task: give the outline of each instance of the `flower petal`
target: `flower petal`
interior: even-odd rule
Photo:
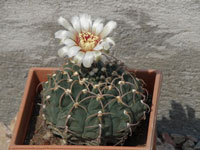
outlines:
[[[92,25],[92,23],[91,16],[87,14],[83,14],[81,15],[80,16],[80,21],[82,32],[87,31],[85,32],[89,31]]]
[[[115,43],[114,40],[110,37],[108,37],[104,40],[110,44],[112,44],[114,47]]]
[[[94,60],[95,60],[97,61],[101,59],[102,53],[99,51],[94,51]]]
[[[109,21],[105,26],[103,30],[100,35],[101,38],[103,38],[110,34],[115,27],[116,29],[117,23],[113,21]]]
[[[115,43],[112,39],[111,37],[107,37],[105,40],[105,41],[103,46],[104,50],[109,50],[113,45],[114,47]]]
[[[54,36],[55,34],[55,38],[61,39],[65,39],[67,36],[67,31],[65,30],[60,30],[56,32],[55,32]]]
[[[71,31],[73,30],[72,26],[71,25],[67,20],[62,17],[59,17],[58,19],[58,23],[67,29]]]
[[[101,61],[105,64],[109,62],[108,58],[104,55],[101,55]]]
[[[69,51],[69,47],[65,46],[61,48],[58,50],[58,53],[59,57],[63,58],[63,57],[67,56]]]
[[[103,28],[103,24],[99,24],[98,26],[97,24],[95,35],[98,35],[102,32]]]
[[[76,42],[71,39],[64,39],[66,40],[62,41],[62,43],[68,46],[72,46],[76,45]]]
[[[110,45],[108,42],[104,41],[102,44],[103,46],[103,50],[109,50],[111,46]]]
[[[85,54],[85,55],[83,59],[83,66],[87,68],[90,68],[93,62],[94,58],[94,53],[89,51]]]
[[[79,51],[75,56],[73,60],[76,62],[74,63],[78,63],[76,64],[81,65],[82,62],[85,55],[85,53],[81,51]]]
[[[81,31],[80,18],[78,16],[74,16],[73,18],[72,16],[71,22],[73,26],[73,27],[79,34]]]
[[[103,49],[103,47],[102,43],[98,44],[97,44],[95,48],[94,46],[94,50],[98,51]]]
[[[82,47],[76,46],[74,46],[70,48],[68,54],[68,55],[70,58],[74,56],[78,53],[81,48]]]
[[[75,40],[75,35],[72,33],[68,31],[64,30],[60,30],[56,32],[55,33],[55,38],[62,39],[60,40],[65,40],[66,38],[70,38],[74,40]]]
[[[113,45],[114,47],[115,43],[112,39],[111,37],[108,37],[98,43],[94,49],[95,50],[97,51],[102,50],[109,50]]]
[[[99,18],[95,20],[92,26],[92,34],[93,32],[96,36],[97,35],[103,30],[103,22],[102,24],[103,19]]]

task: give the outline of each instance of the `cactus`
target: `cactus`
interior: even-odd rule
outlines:
[[[54,134],[60,136],[63,140],[64,144],[87,145],[122,145],[125,141],[134,131],[142,119],[145,119],[145,113],[149,110],[149,106],[145,102],[147,99],[147,92],[144,86],[144,82],[136,77],[133,73],[128,71],[125,65],[116,60],[108,63],[104,63],[101,61],[94,62],[90,68],[86,68],[70,61],[63,65],[63,68],[52,75],[48,75],[48,81],[43,84],[43,89],[41,93],[42,97],[42,106],[43,116],[48,127]]]
[[[58,23],[68,30],[60,30],[55,33],[55,38],[60,39],[61,44],[66,45],[57,51],[60,57],[68,57],[67,63],[63,65],[62,69],[53,74],[48,76],[48,80],[43,85],[43,89],[41,93],[42,99],[42,106],[43,116],[48,127],[54,134],[62,138],[64,144],[87,145],[123,145],[128,136],[132,134],[142,119],[145,119],[145,113],[149,110],[149,106],[145,103],[148,94],[146,89],[143,87],[144,82],[136,77],[133,73],[128,71],[124,64],[113,57],[106,55],[115,43],[111,37],[107,37],[118,24],[114,21],[110,21],[103,27],[103,20],[99,18],[93,21],[91,20],[91,16],[86,14],[80,14],[82,15],[72,17],[71,24],[61,16],[58,20]],[[103,61],[102,56],[110,61]]]

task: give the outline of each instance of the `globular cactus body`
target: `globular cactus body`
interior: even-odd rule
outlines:
[[[63,70],[58,71],[47,79],[49,80],[43,84],[43,89],[41,93],[43,106],[43,115],[48,126],[54,134],[59,135],[67,144],[86,145],[122,145],[129,135],[131,135],[135,128],[142,119],[144,119],[146,111],[150,108],[145,104],[146,96],[146,91],[143,87],[143,81],[136,78],[134,74],[126,70],[123,65],[117,63],[105,64],[100,61],[96,63],[94,63],[92,69],[81,67],[69,61],[68,63],[63,66]]]

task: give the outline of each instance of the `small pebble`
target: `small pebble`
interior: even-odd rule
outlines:
[[[162,143],[161,139],[158,137],[157,138],[156,144],[159,145],[163,144]]]
[[[66,145],[66,141],[63,139],[60,140],[61,145]]]
[[[175,150],[174,146],[170,144],[166,143],[165,143],[161,145],[158,145],[156,148],[156,150]]]
[[[7,127],[3,122],[0,122],[0,147],[1,145],[0,149],[5,150],[7,150],[9,146],[10,138],[10,131]]]
[[[198,139],[195,137],[191,135],[187,135],[187,138],[191,140],[196,143],[198,142]]]
[[[180,134],[171,134],[171,136],[173,140],[176,144],[180,144],[184,142],[185,140],[185,136]]]
[[[200,141],[199,141],[194,148],[194,150],[200,150]]]
[[[53,136],[51,132],[47,132],[42,138],[47,141]]]
[[[165,142],[166,143],[170,144],[174,146],[176,145],[172,139],[169,135],[168,133],[164,132],[163,134],[162,132],[162,137]]]
[[[185,148],[187,149],[183,149],[186,150],[195,150],[192,148]]]
[[[182,146],[182,149],[184,150],[188,150],[186,149],[191,148],[195,146],[195,143],[191,140],[188,139]]]

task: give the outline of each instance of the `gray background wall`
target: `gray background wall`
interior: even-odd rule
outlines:
[[[72,16],[81,13],[87,13],[91,14],[93,18],[99,17],[103,17],[107,20],[117,20],[118,26],[113,35],[116,42],[116,46],[113,52],[115,56],[122,60],[129,66],[134,68],[145,69],[151,68],[161,70],[164,76],[160,100],[158,115],[158,129],[174,132],[181,132],[187,134],[192,134],[198,136],[200,133],[200,40],[200,0],[194,0],[115,0],[90,0],[67,0],[63,1],[59,0],[1,0],[0,3],[0,120],[8,124],[15,115],[18,110],[27,76],[29,68],[35,66],[58,66],[64,61],[57,57],[58,43],[54,38],[54,32],[62,28],[57,23],[57,17],[62,16],[69,19]]]

